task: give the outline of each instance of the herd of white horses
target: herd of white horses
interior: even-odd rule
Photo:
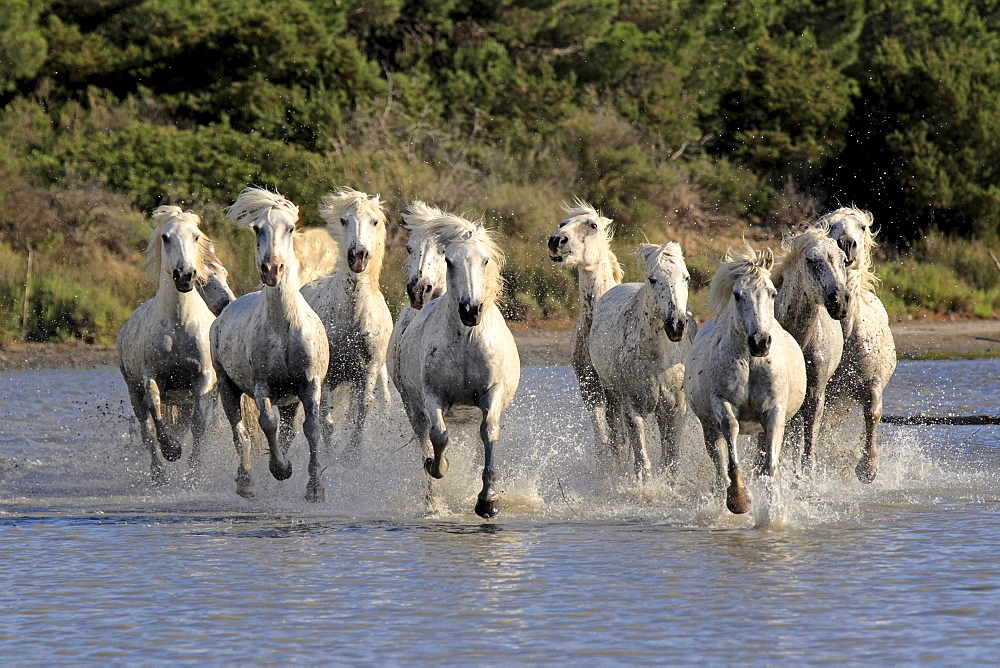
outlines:
[[[253,498],[253,433],[266,437],[270,473],[279,481],[293,474],[288,454],[301,404],[309,458],[306,500],[325,500],[320,455],[333,451],[333,393],[342,386],[348,391],[346,461],[359,461],[366,419],[377,395],[390,402],[390,376],[425,455],[424,468],[433,479],[446,475],[449,431],[445,418],[456,405],[479,408],[485,457],[475,513],[489,519],[499,512],[494,456],[502,415],[519,386],[520,361],[515,341],[497,304],[502,288],[503,253],[485,226],[415,200],[404,210],[409,302],[394,324],[379,281],[386,245],[388,220],[379,197],[343,187],[327,195],[318,207],[327,229],[298,230],[299,208],[279,193],[247,187],[228,210],[228,219],[254,232],[261,289],[236,299],[197,214],[165,205],[152,212],[155,226],[145,253],[147,268],[159,278],[157,294],[135,310],[118,335],[118,358],[156,483],[166,481],[165,461],[180,460],[184,434],[191,432],[190,468],[196,469],[217,395],[229,422],[237,455],[236,492]],[[707,450],[716,468],[715,485],[732,513],[748,512],[751,501],[742,477],[737,448],[738,435],[758,433],[757,473],[771,491],[788,422],[801,434],[801,472],[811,472],[821,434],[838,434],[850,408],[860,403],[866,430],[856,471],[861,482],[873,481],[877,466],[876,431],[882,412],[882,392],[896,365],[895,349],[885,310],[874,291],[872,216],[851,206],[833,211],[783,242],[785,253],[776,263],[770,250],[727,252],[710,284],[706,321],[699,327],[688,309],[689,274],[679,244],[641,244],[637,251],[646,280],[628,284],[610,246],[612,221],[578,199],[547,242],[550,259],[578,269],[580,310],[573,336],[572,365],[592,421],[598,455],[625,467],[631,457],[637,482],[652,475],[645,421],[655,417],[661,441],[660,469],[670,471],[679,465],[679,441],[689,405],[702,425]]]

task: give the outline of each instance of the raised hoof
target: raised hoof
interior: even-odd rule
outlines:
[[[432,477],[436,479],[440,479],[443,478],[449,466],[446,458],[442,457],[439,465],[435,472],[434,462],[433,458],[429,457],[425,459],[424,466],[426,472]]]
[[[237,480],[237,484],[236,488],[237,494],[241,497],[249,499],[254,498],[256,493],[255,490],[255,484],[250,480]]]
[[[269,469],[272,475],[276,480],[281,481],[286,480],[292,476],[292,466],[291,461],[287,462],[287,465],[283,468],[272,458],[269,463]]]
[[[160,447],[163,458],[170,462],[176,462],[182,457],[182,447],[180,442],[172,438],[168,438],[160,441]]]
[[[745,487],[737,487],[730,485],[727,491],[727,495],[726,504],[728,509],[734,514],[743,514],[749,511],[751,506],[751,499]]]
[[[855,469],[858,479],[863,483],[869,484],[873,482],[877,474],[877,463],[873,460],[862,457]]]
[[[320,485],[315,485],[309,484],[306,489],[305,500],[312,503],[325,502],[326,498],[325,489]]]
[[[475,508],[475,513],[479,516],[485,519],[491,519],[497,516],[500,512],[498,504],[496,500],[488,500],[478,499]]]

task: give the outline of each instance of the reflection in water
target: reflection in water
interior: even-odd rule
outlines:
[[[285,484],[271,480],[262,460],[255,469],[259,498],[249,502],[234,495],[235,454],[221,424],[195,481],[185,480],[183,463],[170,464],[171,483],[159,490],[148,485],[148,460],[133,432],[118,373],[50,371],[13,374],[0,378],[0,580],[0,647],[9,662],[36,662],[54,657],[73,662],[319,662],[468,663],[653,661],[662,663],[991,661],[1000,642],[995,620],[1000,612],[1000,572],[994,548],[1000,525],[1000,473],[995,428],[883,428],[880,478],[868,487],[855,481],[850,443],[821,454],[820,474],[803,481],[786,465],[773,503],[767,504],[760,486],[750,486],[756,510],[743,518],[726,513],[720,495],[709,493],[710,465],[693,420],[688,426],[681,472],[641,488],[605,474],[591,452],[589,428],[569,369],[525,369],[521,392],[506,418],[500,445],[503,515],[487,523],[472,515],[482,459],[475,425],[455,425],[449,477],[433,485],[438,502],[431,513],[425,505],[429,483],[399,407],[374,411],[362,466],[347,469],[334,452],[324,455],[329,502],[313,506],[302,499],[304,464]],[[886,412],[994,413],[1000,400],[998,361],[902,363],[887,392]],[[300,438],[290,456],[303,465],[306,451]]]

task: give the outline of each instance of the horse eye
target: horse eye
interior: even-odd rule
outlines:
[[[564,221],[560,223],[558,227],[561,229],[567,225],[569,221]]]
[[[200,241],[201,237],[201,235],[197,235],[194,237],[194,241],[196,242]]]
[[[373,226],[378,226],[379,222],[379,221],[377,218],[372,221]]]
[[[341,224],[344,226],[348,225],[347,224],[347,220],[345,217],[341,217],[340,220]]]
[[[162,234],[161,237],[163,243],[169,243],[169,237],[166,235],[168,234]]]
[[[737,292],[735,292],[734,295],[734,299],[739,300],[741,299],[741,293]]]
[[[657,284],[657,279],[656,279],[653,277],[648,277],[648,279],[649,283],[654,285]]]
[[[413,253],[413,250],[411,246],[410,245],[406,245],[405,248],[406,252],[409,253]]]
[[[685,283],[689,283],[690,281],[690,275],[685,275],[683,278],[683,279]]]
[[[597,224],[591,221],[590,226],[593,230],[597,230],[598,228]]]
[[[483,265],[484,267],[488,265],[489,263],[489,258],[485,258],[484,261]]]

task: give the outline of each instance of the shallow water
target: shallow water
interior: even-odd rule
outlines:
[[[292,447],[295,476],[281,484],[271,479],[261,458],[254,470],[259,498],[248,502],[234,494],[235,456],[225,427],[218,425],[197,476],[189,480],[185,461],[168,465],[171,481],[161,489],[148,485],[148,457],[138,442],[117,371],[41,371],[0,375],[0,654],[6,661],[163,661],[570,662],[993,662],[1000,648],[1000,564],[995,551],[1000,528],[1000,452],[997,427],[882,427],[880,477],[869,487],[856,481],[848,437],[823,456],[817,478],[803,482],[787,464],[772,503],[753,485],[754,510],[746,516],[730,516],[720,495],[709,494],[710,465],[693,418],[688,421],[681,472],[639,488],[602,471],[591,453],[589,428],[569,368],[525,368],[517,400],[506,417],[498,455],[503,503],[501,517],[485,523],[472,514],[479,478],[476,426],[456,427],[448,477],[436,484],[428,506],[428,482],[399,405],[375,407],[361,467],[347,470],[335,454],[323,457],[328,501],[314,506],[304,501],[306,451],[301,437]],[[1000,407],[1000,361],[901,362],[885,397],[887,413],[995,413]]]

